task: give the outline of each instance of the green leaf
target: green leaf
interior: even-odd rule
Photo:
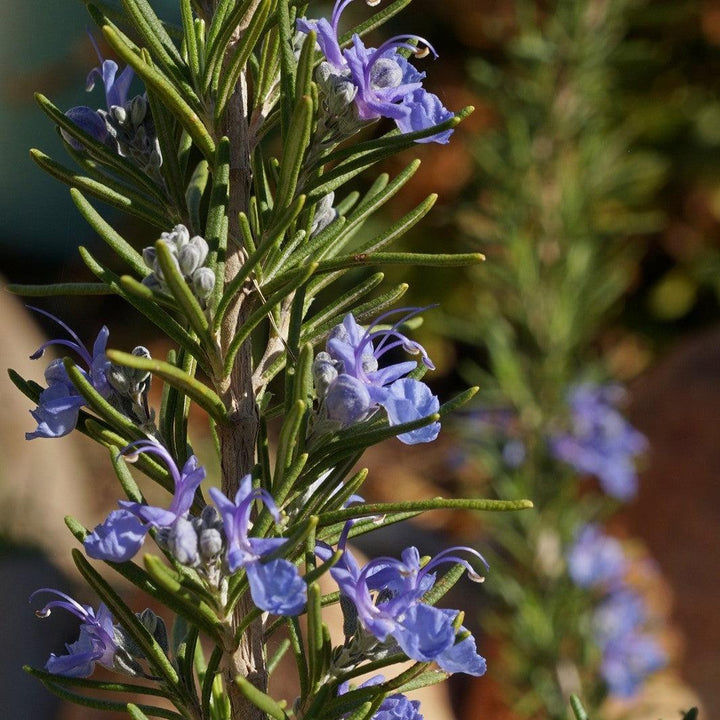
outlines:
[[[276,17],[279,34],[280,66],[280,102],[281,134],[283,138],[287,138],[288,133],[291,132],[291,118],[293,111],[293,104],[296,99],[295,84],[296,61],[293,53],[292,42],[293,33],[290,24],[290,5],[289,0],[278,0]]]
[[[570,703],[573,713],[575,716],[576,720],[589,720],[588,716],[581,702],[577,696],[571,693],[570,699]]]
[[[234,678],[235,685],[237,685],[245,697],[259,709],[275,720],[287,720],[287,716],[280,704],[271,697],[257,688],[244,677],[239,675]]]
[[[451,118],[439,124],[423,130],[403,134],[397,129],[391,131],[382,137],[353,145],[341,148],[321,158],[318,162],[323,164],[336,163],[351,158],[348,162],[348,168],[356,161],[367,162],[369,158],[374,158],[371,164],[413,146],[416,140],[426,138],[449,129],[453,129],[469,116],[474,111],[474,107],[468,105]]]
[[[317,35],[314,31],[310,31],[305,37],[297,63],[296,80],[296,93],[297,97],[310,94],[314,67],[315,49]]]
[[[44,170],[57,179],[73,188],[81,190],[113,206],[138,217],[152,225],[163,229],[173,221],[161,212],[158,207],[148,204],[138,195],[129,190],[122,193],[112,189],[103,183],[81,174],[58,163],[37,149],[31,149],[30,154],[33,160]]]
[[[463,253],[445,254],[423,253],[370,253],[361,252],[318,262],[317,275],[343,269],[373,265],[409,265],[415,267],[425,266],[436,267],[452,267],[472,265],[482,263],[486,257],[480,253]]]
[[[272,5],[272,0],[260,0],[245,32],[236,45],[227,64],[218,63],[213,73],[213,86],[218,86],[221,67],[223,80],[218,90],[215,111],[215,119],[217,123],[223,115],[228,101],[237,83],[241,73],[262,33]]]
[[[44,285],[24,285],[11,283],[6,286],[6,290],[14,294],[30,297],[73,296],[92,296],[113,294],[111,289],[103,283],[71,283],[73,282]]]
[[[210,336],[208,321],[198,301],[181,273],[179,266],[167,243],[159,239],[155,244],[156,256],[159,263],[165,280],[182,313],[200,339],[201,346],[211,355],[215,348],[213,340]]]
[[[102,217],[94,208],[78,189],[71,188],[70,195],[75,205],[88,223],[114,252],[141,278],[146,276],[150,271],[140,254],[108,223]]]
[[[180,212],[184,205],[184,175],[177,155],[179,127],[174,117],[152,89],[147,89],[146,92],[155,129],[159,144],[162,157],[162,174],[175,208]],[[143,50],[143,58],[151,66],[147,53]]]
[[[310,686],[315,688],[327,669],[322,661],[324,654],[324,638],[322,616],[321,592],[317,582],[310,582],[307,589],[308,598],[307,603],[307,617],[308,629],[307,633],[309,669]]]
[[[307,409],[307,404],[302,400],[297,400],[292,406],[282,425],[279,438],[274,473],[275,482],[281,484],[284,473],[290,466],[293,460],[293,455],[297,448],[298,440],[298,435],[302,421]]]
[[[294,197],[300,172],[303,165],[304,156],[310,142],[313,118],[313,107],[312,100],[309,95],[303,95],[298,99],[293,112],[289,130],[283,139],[283,150],[280,163],[280,173],[275,200],[275,207],[281,210],[289,206]]]
[[[196,88],[198,87],[201,73],[201,57],[199,53],[198,38],[192,6],[192,0],[180,0],[180,10],[186,49],[188,66]],[[204,56],[202,61],[204,64]]]
[[[215,145],[205,126],[197,114],[173,85],[160,72],[143,61],[121,37],[119,33],[109,25],[102,25],[102,31],[109,44],[126,63],[131,66],[148,87],[154,91],[190,135],[204,156],[211,162],[215,151]]]
[[[343,316],[347,308],[351,308],[358,300],[370,292],[384,280],[385,274],[379,271],[358,284],[338,298],[333,300],[333,303],[313,316],[303,325],[302,332],[306,335],[312,335],[318,328],[331,327],[338,323],[333,320]]]
[[[437,194],[432,194],[420,204],[378,235],[366,241],[359,243],[354,249],[358,252],[375,252],[390,244],[403,235],[426,215],[434,205],[437,199]]]
[[[177,49],[147,0],[121,0],[127,14],[143,41],[167,72],[170,73],[186,97],[192,97],[196,103],[199,102],[191,86],[187,80],[186,73],[187,68]]]
[[[196,232],[200,232],[202,227],[200,212],[200,206],[209,178],[209,162],[203,158],[197,165],[185,190],[184,197],[190,220],[190,226]]]
[[[216,67],[223,64],[228,49],[228,45],[241,23],[245,25],[247,20],[246,15],[253,4],[252,0],[244,0],[240,2],[236,0],[222,0],[218,5],[212,18],[207,37],[207,61],[205,69],[206,74],[203,87],[207,90],[214,75]]]
[[[223,291],[223,280],[225,273],[225,266],[228,237],[228,224],[227,211],[229,203],[230,171],[230,143],[227,137],[223,137],[218,141],[213,176],[212,187],[205,231],[205,238],[209,246],[209,252],[207,264],[216,274],[216,283],[212,294],[207,306],[212,309],[217,308]]]
[[[156,358],[146,358],[115,350],[110,349],[105,353],[110,361],[119,365],[148,371],[162,379],[189,397],[219,423],[226,424],[228,420],[227,412],[220,398],[207,386],[182,370],[174,365]]]
[[[487,512],[510,512],[534,508],[532,501],[524,499],[520,500],[464,499],[451,499],[438,497],[426,500],[397,502],[393,503],[371,503],[319,514],[319,527],[324,527],[336,523],[344,522],[348,520],[376,515],[380,516],[408,512],[425,512],[433,510],[453,508]]]
[[[217,642],[222,643],[226,638],[226,629],[222,622],[205,602],[183,584],[181,579],[157,557],[146,554],[143,559],[146,571],[155,583],[169,594],[174,596],[183,606],[182,614],[187,620],[200,628]]]
[[[130,716],[132,720],[149,720],[148,716],[143,713],[138,706],[133,703],[127,703],[127,711]]]
[[[128,705],[124,702],[103,700],[68,691],[63,687],[67,678],[53,674],[49,677],[40,676],[41,671],[25,666],[25,671],[37,677],[47,689],[60,698],[78,705],[106,711],[124,712]],[[183,716],[171,710],[141,704],[137,706],[151,716],[163,718],[170,720],[183,720]]]

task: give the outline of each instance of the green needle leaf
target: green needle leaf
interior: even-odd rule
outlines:
[[[165,281],[178,304],[183,314],[199,337],[201,343],[210,354],[214,351],[214,345],[210,337],[207,319],[198,301],[193,294],[191,289],[181,273],[179,266],[167,243],[159,239],[155,244],[156,256],[161,268]]]
[[[174,365],[159,359],[139,357],[125,352],[110,349],[105,353],[110,361],[119,365],[148,371],[159,377],[191,398],[196,404],[204,409],[217,422],[225,425],[228,421],[227,413],[221,399],[208,387],[204,384]]]
[[[375,503],[365,504],[331,512],[319,514],[319,527],[323,527],[352,519],[377,515],[386,515],[394,513],[415,512],[425,512],[431,510],[454,508],[479,511],[506,512],[530,509],[534,507],[532,501],[526,499],[516,500],[468,499],[450,499],[438,497],[432,499],[416,501],[408,501],[392,503]]]
[[[139,277],[144,277],[149,273],[149,269],[146,265],[141,255],[110,225],[106,222],[79,190],[71,187],[70,194],[73,202],[88,223],[125,263],[126,262]]]
[[[287,720],[287,716],[280,704],[271,697],[257,688],[245,678],[237,675],[234,679],[235,684],[239,687],[244,696],[258,708],[275,720]]]
[[[122,193],[112,189],[103,183],[81,174],[58,163],[48,156],[37,149],[31,149],[30,154],[33,160],[44,170],[57,179],[73,188],[84,191],[100,200],[142,219],[152,225],[163,228],[172,223],[172,219],[162,213],[157,206],[152,206],[139,196],[128,189]]]

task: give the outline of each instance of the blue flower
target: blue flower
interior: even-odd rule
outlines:
[[[647,616],[645,604],[641,596],[629,589],[623,587],[609,595],[596,609],[593,616],[593,627],[595,638],[602,651],[601,673],[611,694],[626,698],[633,696],[648,675],[662,668],[667,663],[667,657],[664,651],[654,638],[645,631]]]
[[[417,548],[411,547],[403,551],[401,560],[385,557],[373,559],[361,569],[345,545],[347,538],[348,524],[337,547],[344,552],[340,560],[330,571],[342,594],[352,600],[363,628],[382,642],[395,642],[409,658],[422,662],[436,662],[441,669],[449,673],[462,672],[478,676],[486,671],[486,662],[477,652],[474,639],[464,627],[456,628],[459,611],[436,608],[422,602],[422,598],[434,585],[436,578],[434,571],[441,563],[463,564],[472,579],[478,581],[482,579],[467,561],[456,553],[468,553],[484,562],[482,556],[471,548],[457,547],[446,550],[422,566]],[[319,542],[315,552],[325,561],[332,556],[332,548]]]
[[[420,707],[420,702],[416,700],[411,700],[406,696],[400,693],[396,693],[385,698],[371,718],[371,720],[423,720],[423,716],[419,713]],[[384,676],[377,675],[360,684],[357,689],[374,686],[384,682]],[[338,688],[338,695],[346,694],[350,688],[348,682],[343,682]]]
[[[636,694],[647,676],[663,668],[667,663],[666,653],[654,638],[646,634],[638,633],[631,633],[620,638],[605,648],[601,665],[601,674],[607,685],[609,693],[622,698],[630,698]]]
[[[276,550],[286,542],[283,538],[258,538],[249,536],[251,510],[256,499],[265,504],[276,522],[280,521],[279,512],[271,496],[265,490],[253,488],[251,475],[246,475],[241,481],[233,503],[218,488],[211,488],[209,492],[221,515],[227,543],[225,561],[230,573],[245,568],[252,598],[256,606],[263,610],[279,615],[298,615],[307,602],[307,588],[295,565],[287,560],[281,558],[263,562],[262,558]]]
[[[187,515],[192,505],[195,493],[205,476],[205,469],[198,465],[197,458],[192,454],[180,471],[172,457],[164,447],[149,441],[139,441],[124,448],[122,453],[135,452],[143,452],[157,455],[163,459],[174,481],[174,494],[169,508],[166,509],[129,501],[120,501],[121,510],[114,511],[86,537],[84,544],[87,554],[92,558],[117,562],[123,562],[132,558],[140,549],[147,533],[152,528],[170,528],[180,519]]]
[[[634,458],[647,449],[646,438],[631,426],[616,408],[625,394],[618,385],[599,386],[588,382],[572,387],[568,396],[571,426],[570,431],[552,436],[549,441],[551,453],[558,459],[569,464],[579,472],[597,477],[603,489],[608,495],[623,501],[631,500],[637,492],[637,475],[634,465]]]
[[[104,60],[94,39],[90,36],[101,64],[91,70],[86,79],[86,92],[93,90],[97,81],[100,80],[104,86],[107,111],[111,111],[113,107],[124,107],[128,100],[128,93],[134,74],[132,69],[129,65],[118,75],[119,66],[113,60]],[[104,143],[110,140],[111,134],[107,125],[104,112],[100,112],[87,106],[76,106],[66,111],[66,116],[82,129],[100,142]],[[74,150],[82,151],[84,147],[81,143],[66,132],[62,132],[63,137]]]
[[[439,400],[423,382],[405,376],[417,367],[416,361],[407,361],[380,368],[379,361],[386,353],[399,347],[413,354],[420,354],[425,365],[430,368],[434,367],[423,347],[405,336],[397,329],[400,323],[420,311],[415,310],[407,314],[388,330],[374,330],[376,324],[392,313],[383,314],[367,331],[358,325],[352,314],[348,314],[341,324],[332,329],[327,340],[325,353],[318,353],[314,368],[317,388],[329,420],[337,422],[343,428],[366,419],[380,406],[384,408],[389,424],[393,426],[421,419],[439,411]],[[426,426],[398,435],[398,439],[407,444],[433,441],[439,433],[440,423],[434,422]]]
[[[60,437],[66,435],[76,427],[80,409],[87,403],[70,380],[62,360],[58,359],[51,362],[45,370],[45,376],[48,386],[40,395],[37,408],[30,413],[39,425],[34,432],[26,433],[26,439]],[[99,394],[106,398],[111,395],[112,389],[107,380],[106,374],[110,364],[105,355],[109,333],[107,327],[103,326],[96,339],[91,353],[69,327],[55,316],[41,309],[28,306],[33,310],[53,320],[65,330],[71,339],[53,339],[41,345],[36,352],[31,355],[31,359],[38,359],[43,355],[46,348],[53,345],[65,346],[75,351],[86,364],[86,369],[79,368],[84,376]]]
[[[329,93],[354,104],[354,109],[360,121],[370,121],[382,117],[392,118],[403,133],[425,130],[453,117],[437,97],[421,88],[425,73],[419,72],[398,50],[408,50],[418,57],[424,56],[428,51],[437,56],[431,45],[421,37],[413,35],[402,35],[391,38],[378,48],[366,48],[358,34],[352,36],[351,45],[343,50],[339,45],[338,28],[342,13],[352,0],[336,0],[330,21],[324,18],[313,20],[302,18],[297,21],[298,30],[305,33],[316,31],[318,44],[329,65],[320,72],[321,87],[327,87]],[[447,143],[452,129],[417,141]],[[335,109],[336,100],[328,103]],[[415,43],[425,46],[420,51]]]
[[[115,655],[118,649],[112,615],[105,605],[101,603],[96,613],[91,606],[82,605],[64,593],[52,589],[44,588],[34,592],[30,597],[31,601],[39,593],[51,593],[62,599],[49,601],[41,610],[35,611],[39,618],[49,617],[53,608],[60,607],[77,616],[81,621],[79,637],[76,642],[66,645],[67,654],[58,656],[51,654],[45,666],[48,672],[69,677],[88,677],[93,673],[96,662],[110,669],[114,668]]]
[[[619,541],[603,533],[596,524],[588,524],[583,527],[578,534],[568,554],[567,560],[569,573],[573,581],[578,587],[587,588],[602,586],[615,586],[622,578],[626,570],[627,564],[623,550]]]

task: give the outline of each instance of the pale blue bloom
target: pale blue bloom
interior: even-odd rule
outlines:
[[[438,97],[421,88],[425,73],[419,71],[398,51],[403,49],[419,55],[423,54],[414,43],[419,43],[437,56],[431,45],[421,37],[413,35],[400,35],[387,40],[378,48],[366,48],[361,38],[356,34],[352,36],[351,45],[343,50],[340,46],[338,36],[339,23],[342,13],[352,0],[336,0],[330,21],[324,18],[313,20],[302,18],[297,21],[297,29],[305,33],[315,30],[320,48],[332,70],[336,85],[351,83],[355,92],[344,92],[344,97],[353,102],[358,119],[368,121],[383,117],[392,118],[403,133],[425,130],[453,117],[453,113],[444,108]],[[453,130],[448,130],[418,141],[446,143]]]
[[[78,617],[81,621],[79,638],[76,642],[66,645],[67,654],[58,656],[52,653],[45,666],[48,672],[69,677],[88,677],[93,673],[96,662],[110,669],[114,669],[114,660],[118,647],[113,618],[109,610],[102,602],[99,606],[97,612],[90,606],[82,605],[64,593],[53,589],[44,588],[36,591],[29,597],[31,601],[38,593],[48,593],[58,596],[61,600],[52,600],[35,613],[41,618],[49,617],[53,608],[63,608]]]
[[[423,720],[423,716],[419,713],[420,707],[420,702],[416,700],[411,700],[406,696],[400,693],[396,693],[385,698],[381,703],[378,709],[370,720]],[[360,684],[357,689],[365,688],[374,686],[384,682],[384,676],[377,675]],[[338,695],[346,694],[350,688],[348,682],[343,682],[338,688]]]
[[[26,439],[60,437],[66,435],[76,427],[80,409],[85,406],[86,402],[68,376],[63,361],[59,359],[51,362],[45,370],[45,376],[48,386],[40,395],[37,408],[30,413],[39,425],[34,432],[26,433]],[[28,306],[33,310],[51,319],[63,328],[71,339],[60,338],[47,341],[31,355],[31,359],[38,359],[43,355],[46,348],[55,345],[67,347],[74,351],[85,363],[86,368],[78,367],[83,375],[100,395],[107,399],[112,393],[112,389],[107,380],[107,374],[110,364],[105,355],[109,333],[108,327],[103,326],[98,335],[90,352],[75,333],[64,323],[55,316],[41,309]]]
[[[229,571],[233,573],[243,568],[247,575],[252,598],[256,606],[263,610],[279,615],[298,615],[307,602],[307,588],[295,565],[289,561],[281,558],[263,561],[264,556],[272,553],[286,542],[284,538],[258,538],[249,536],[252,507],[256,500],[263,501],[276,522],[280,522],[280,514],[270,494],[265,490],[253,488],[251,475],[247,475],[242,479],[233,503],[218,488],[211,488],[209,492],[221,515],[226,538],[226,552],[225,561]]]
[[[463,564],[472,579],[481,579],[469,563],[456,553],[470,554],[485,563],[484,558],[476,551],[467,547],[449,548],[421,567],[419,552],[413,546],[403,551],[401,560],[383,556],[370,561],[361,569],[345,545],[349,528],[348,524],[337,546],[344,552],[339,562],[329,570],[343,594],[353,602],[362,627],[382,642],[395,642],[409,658],[422,662],[436,662],[440,668],[449,673],[462,672],[478,676],[486,671],[486,661],[477,652],[474,638],[461,626],[457,632],[454,625],[459,614],[457,610],[440,609],[422,602],[422,598],[434,585],[436,578],[434,571],[441,563]],[[332,547],[319,542],[315,552],[325,561],[333,555]]]
[[[420,344],[409,339],[397,330],[400,324],[420,311],[412,309],[387,331],[374,328],[392,312],[380,317],[366,330],[357,324],[352,314],[347,314],[342,323],[331,330],[326,345],[326,353],[318,354],[315,365],[316,383],[329,419],[345,427],[368,418],[380,405],[385,410],[389,424],[393,426],[421,419],[439,411],[439,400],[423,382],[405,376],[417,367],[416,361],[407,361],[379,368],[379,360],[389,351],[400,348],[413,354],[419,354],[427,367],[435,368]],[[433,422],[426,426],[398,435],[398,439],[407,444],[429,442],[436,438],[440,429],[440,422]]]
[[[647,676],[663,667],[667,662],[666,653],[655,639],[645,631],[647,620],[646,608],[643,598],[628,588],[622,588],[610,594],[598,607],[593,616],[593,628],[596,640],[602,651],[601,673],[611,694],[625,698],[633,696],[638,690]]]
[[[147,533],[152,528],[170,528],[177,520],[185,517],[191,508],[196,491],[205,477],[205,469],[199,465],[196,457],[192,454],[180,471],[171,455],[164,447],[150,441],[139,441],[124,448],[122,454],[143,452],[158,455],[166,464],[174,483],[174,494],[169,508],[166,509],[129,501],[119,501],[122,510],[111,512],[104,522],[96,527],[86,538],[84,543],[87,554],[93,558],[117,562],[123,562],[132,558],[140,549]]]
[[[567,560],[569,574],[576,585],[583,588],[602,586],[614,586],[621,581],[625,573],[627,565],[621,543],[616,539],[606,535],[596,524],[588,524],[583,527],[578,534],[568,554]]]
[[[634,462],[636,457],[647,449],[646,438],[631,426],[617,408],[624,395],[622,389],[616,385],[600,385],[585,383],[573,387],[568,394],[571,427],[569,431],[553,435],[549,441],[552,454],[558,459],[569,464],[579,472],[597,477],[603,489],[608,495],[623,501],[632,499],[636,495],[638,482]]]

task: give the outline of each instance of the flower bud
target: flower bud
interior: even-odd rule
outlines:
[[[174,557],[180,564],[193,567],[200,563],[200,559],[198,553],[198,537],[193,523],[189,520],[183,517],[179,517],[172,525],[166,539],[168,548]]]
[[[328,389],[331,384],[338,376],[338,372],[334,362],[328,353],[322,351],[317,353],[312,369],[315,387],[319,398],[322,399],[326,396]]]
[[[193,288],[198,298],[203,299],[207,298],[213,291],[215,284],[215,274],[210,268],[202,267],[194,272],[192,279]]]
[[[142,96],[138,95],[133,98],[130,103],[129,112],[131,124],[139,129],[145,129],[139,127],[146,117],[148,106],[147,100]]]
[[[349,375],[341,374],[330,384],[326,394],[325,401],[328,418],[337,422],[343,427],[362,421],[367,417],[374,404],[364,383]]]
[[[192,276],[195,271],[202,266],[207,256],[209,249],[207,242],[201,236],[195,236],[185,245],[179,250],[178,257],[180,268],[183,275],[188,276]]]

